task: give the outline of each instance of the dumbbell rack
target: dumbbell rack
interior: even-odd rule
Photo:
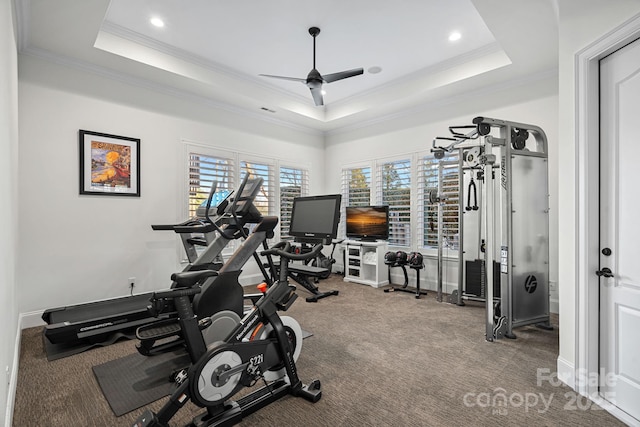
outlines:
[[[416,299],[419,299],[421,295],[427,295],[427,291],[420,289],[420,270],[424,268],[424,264],[419,264],[415,265],[411,264],[408,266],[416,271],[416,288],[408,288],[408,274],[406,268],[407,262],[399,261],[395,260],[393,263],[385,262],[388,266],[389,282],[391,284],[391,267],[398,267],[402,268],[404,275],[404,284],[400,287],[393,286],[389,288],[384,289],[385,293],[398,291],[410,293],[414,293]]]

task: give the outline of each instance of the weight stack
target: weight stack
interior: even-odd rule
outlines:
[[[485,290],[481,285],[481,276],[482,260],[477,259],[472,261],[465,261],[465,295],[475,296],[481,298],[485,298]],[[500,264],[494,260],[493,267],[493,297],[500,297]]]

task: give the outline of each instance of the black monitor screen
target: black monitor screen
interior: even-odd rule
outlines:
[[[341,195],[326,195],[323,196],[296,197],[293,204],[289,234],[298,240],[305,241],[311,241],[328,240],[336,238],[339,218]]]

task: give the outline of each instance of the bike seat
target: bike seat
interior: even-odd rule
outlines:
[[[291,273],[302,274],[313,277],[319,277],[327,273],[329,269],[307,265],[292,264],[288,266],[288,272]]]

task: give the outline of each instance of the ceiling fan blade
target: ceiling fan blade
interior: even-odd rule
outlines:
[[[329,83],[343,79],[363,74],[363,68],[354,69],[335,73],[324,75],[322,77],[325,83]]]
[[[316,87],[310,87],[310,90],[316,106],[322,106],[324,105],[323,100],[323,96],[321,92],[321,90],[322,90],[320,86]]]
[[[298,78],[281,76],[273,75],[259,74],[259,76],[281,79],[285,80],[294,81],[305,83],[306,83],[306,79],[302,78]]]

